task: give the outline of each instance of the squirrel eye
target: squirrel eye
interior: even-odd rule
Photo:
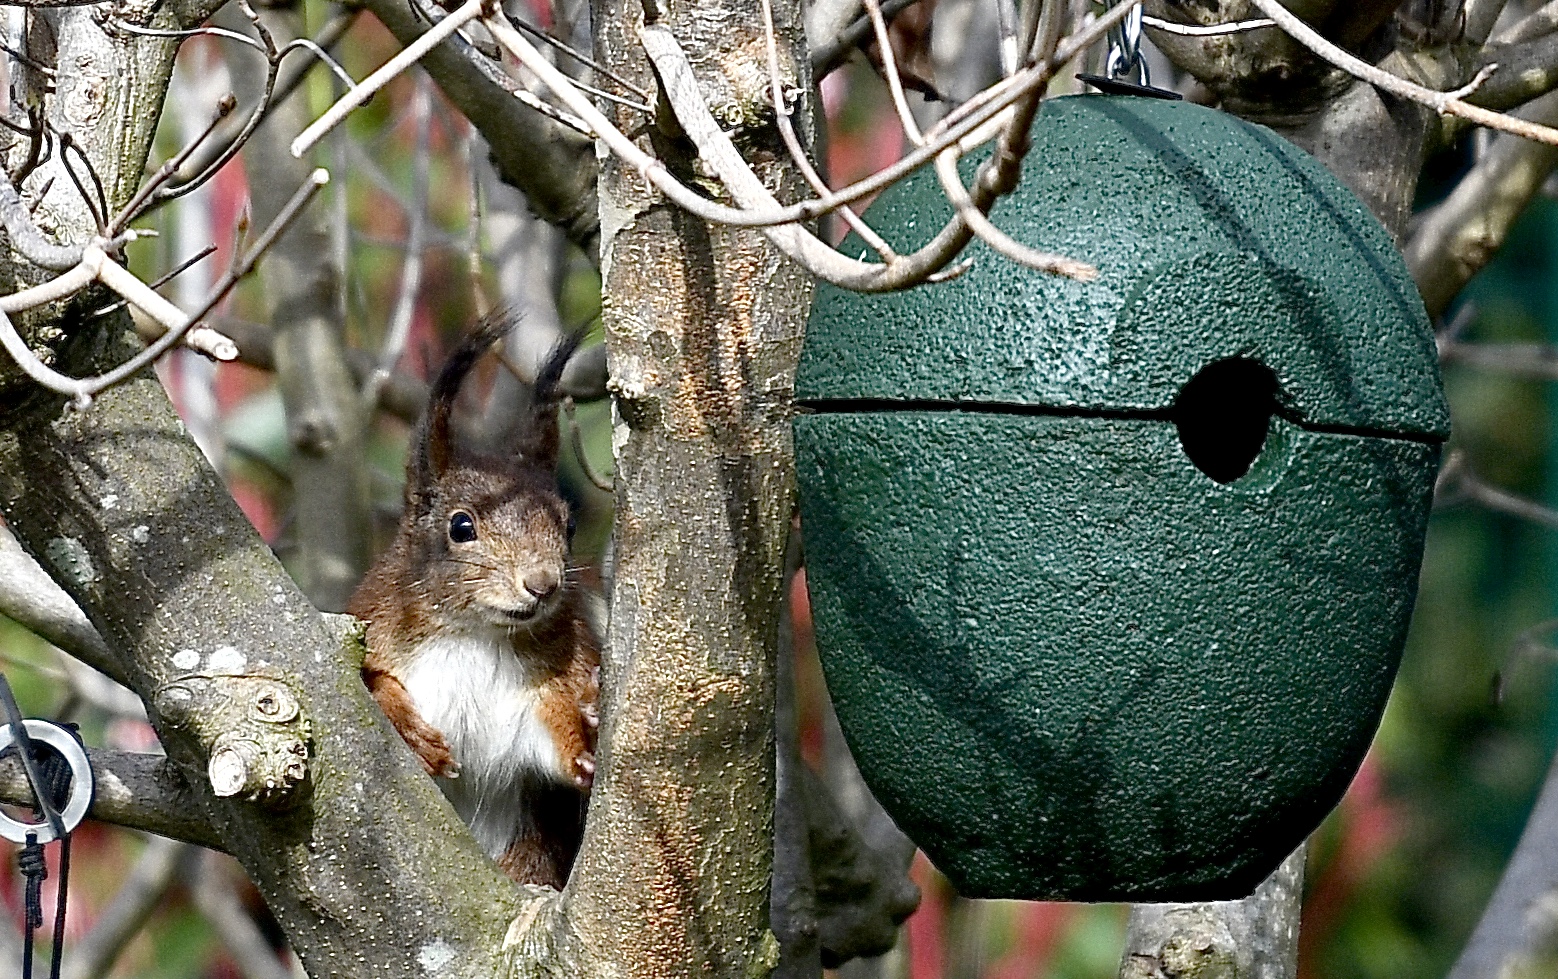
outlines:
[[[571,545],[577,529],[577,520],[575,514],[570,510],[567,517],[566,526],[566,535],[569,542]]]
[[[477,533],[475,523],[471,515],[463,511],[456,511],[450,518],[448,534],[451,541],[455,543],[468,543],[477,540]]]

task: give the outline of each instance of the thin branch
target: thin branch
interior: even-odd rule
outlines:
[[[8,527],[0,523],[0,614],[11,619],[70,655],[122,683],[127,679],[123,667],[84,613],[70,597],[22,547]]]
[[[1492,39],[1495,45],[1512,44],[1533,40],[1558,29],[1558,0],[1550,0],[1545,5],[1532,12]]]
[[[61,300],[73,295],[94,281],[95,276],[92,270],[85,265],[79,264],[55,278],[21,291],[0,297],[0,313],[16,313],[44,304]]]
[[[184,879],[197,911],[210,924],[246,979],[292,979],[290,972],[267,940],[234,892],[234,882],[220,862],[231,863],[230,859],[213,853],[199,854],[200,864],[187,866],[184,871]]]
[[[222,849],[220,838],[203,813],[182,774],[170,760],[161,755],[88,748],[87,753],[94,774],[95,788],[93,800],[88,812],[90,818],[216,849]],[[21,766],[14,756],[0,758],[0,804],[26,805],[31,796]]]
[[[785,93],[778,57],[777,35],[774,25],[770,0],[762,0],[762,5],[772,101],[775,107],[776,119],[781,135],[792,160],[815,193],[824,196],[831,193],[825,181],[812,164],[800,142],[793,123],[790,102]],[[850,207],[846,206],[834,212],[887,263],[897,259],[896,252]]]
[[[424,77],[417,86],[412,109],[415,122],[416,136],[411,200],[408,206],[408,229],[398,291],[377,366],[365,385],[362,397],[367,406],[377,404],[381,386],[392,374],[404,352],[415,312],[422,278],[427,220],[429,174],[431,162],[430,142],[431,95]]]
[[[1494,139],[1490,148],[1444,199],[1414,220],[1402,251],[1430,315],[1437,316],[1443,312],[1477,271],[1484,267],[1502,245],[1512,225],[1526,209],[1558,162],[1558,148],[1502,135]],[[1548,93],[1518,111],[1521,115],[1543,123],[1558,122],[1558,94]]]
[[[810,58],[814,79],[820,79],[841,65],[861,44],[873,32],[870,17],[862,15],[841,31],[827,43],[819,45],[811,50]],[[920,0],[888,0],[880,6],[883,16],[890,20]]]
[[[32,215],[9,179],[0,174],[0,219],[14,249],[33,265],[53,271],[64,271],[81,262],[81,247],[55,244],[47,239],[33,222]]]
[[[522,189],[539,216],[558,227],[582,248],[593,264],[599,263],[599,212],[595,191],[596,163],[594,146],[564,123],[531,110],[540,101],[527,92],[522,100],[513,94],[519,87],[500,63],[488,58],[458,33],[445,44],[435,46],[422,61],[423,68],[438,82],[444,96],[484,135],[498,169],[507,181]],[[427,25],[405,0],[364,0],[364,5],[405,45],[426,33]]]
[[[206,128],[168,160],[143,184],[109,223],[109,232],[116,233],[127,228],[134,219],[143,213],[147,201],[164,185],[177,174],[184,163],[215,130],[236,108],[236,99],[230,93],[218,102],[212,118]]]
[[[1209,25],[1186,24],[1162,19],[1154,16],[1144,15],[1142,19],[1145,26],[1166,33],[1180,36],[1201,37],[1224,36],[1237,33],[1276,26],[1276,22],[1268,18],[1259,18]]]
[[[166,894],[175,881],[180,865],[195,852],[190,845],[161,837],[152,837],[147,842],[119,889],[93,923],[90,931],[71,947],[62,975],[67,979],[96,979],[107,974],[121,953],[163,901]]]
[[[1486,482],[1473,470],[1464,452],[1457,450],[1451,453],[1440,472],[1435,489],[1435,503],[1446,506],[1467,500],[1475,502],[1488,509],[1539,524],[1550,529],[1558,530],[1558,512],[1550,508]]]
[[[422,58],[428,51],[462,27],[482,14],[483,9],[490,0],[468,0],[465,4],[439,21],[436,25],[405,48],[361,83],[351,89],[291,143],[290,150],[295,157],[301,157],[350,113],[362,104],[401,72]]]
[[[149,206],[154,207],[186,195],[203,185],[234,157],[259,125],[271,105],[283,53],[278,50],[271,34],[246,0],[240,0],[238,7],[249,20],[259,39],[259,47],[266,60],[266,73],[261,97],[235,136],[221,147],[196,175],[180,182],[159,187],[152,196]]]
[[[579,51],[558,37],[531,24],[520,18],[505,12],[508,20],[516,26],[562,52],[584,66],[619,85],[638,96],[640,103],[650,103],[654,101],[653,94],[640,87]]]
[[[340,42],[356,21],[359,10],[348,7],[335,14],[312,39],[304,37],[295,38],[282,47],[274,60],[279,64],[271,92],[258,103],[258,121],[263,122],[271,116],[278,105],[286,101],[305,79],[316,64],[323,64],[349,88],[353,83],[351,77],[329,51]],[[232,120],[211,137],[199,153],[180,168],[173,178],[180,185],[194,180],[197,174],[207,170],[215,159],[252,130],[247,117],[244,121]],[[302,50],[312,57],[287,59],[287,55]]]
[[[1481,85],[1497,66],[1487,65],[1470,84],[1445,92],[1428,89],[1368,63],[1328,41],[1276,0],[1251,0],[1252,4],[1281,27],[1286,33],[1323,60],[1363,81],[1392,95],[1427,106],[1442,116],[1453,116],[1478,125],[1552,145],[1558,145],[1558,130],[1470,104],[1462,100]]]
[[[1440,343],[1440,359],[1443,364],[1461,364],[1504,373],[1514,377],[1548,381],[1558,381],[1558,347],[1542,344],[1474,344],[1451,341]]]
[[[222,301],[239,280],[249,273],[262,255],[328,180],[328,172],[320,168],[300,190],[279,217],[216,287],[196,315],[189,317],[107,256],[98,240],[86,246],[79,269],[85,273],[81,286],[96,278],[167,327],[167,332],[131,360],[95,378],[74,379],[49,368],[30,351],[0,308],[0,343],[26,374],[47,388],[74,398],[79,408],[88,406],[93,395],[130,377],[159,358]],[[74,270],[45,285],[58,289],[61,282],[80,272]],[[37,294],[40,288],[26,292]]]
[[[1529,41],[1508,45],[1489,44],[1479,52],[1478,61],[1484,65],[1497,65],[1497,70],[1481,88],[1467,99],[1473,104],[1489,110],[1506,111],[1527,103],[1558,85],[1558,34],[1550,33]]]
[[[687,60],[675,38],[663,28],[651,25],[640,30],[640,39],[660,75],[665,94],[685,132],[739,203],[755,209],[771,208],[777,203],[749,168],[705,106]],[[869,263],[848,259],[799,227],[768,228],[764,233],[778,248],[815,275],[842,287],[866,292],[889,291],[917,283],[946,266],[975,234],[958,214],[922,249],[893,263]],[[1049,60],[1015,76],[1007,97],[996,99],[941,136],[949,147],[961,136],[999,114],[1005,106],[1042,87],[1057,65],[1065,63],[1088,41],[1124,15],[1133,5],[1129,3],[1118,6],[1073,38]],[[995,200],[994,185],[988,178],[1001,153],[981,168],[978,204],[987,209]],[[930,142],[915,153],[925,153],[938,142]]]
[[[598,474],[588,458],[583,444],[582,433],[576,417],[574,400],[570,397],[564,397],[562,405],[570,435],[570,441],[580,467],[590,482],[603,492],[610,493],[614,491],[614,482],[612,478]]]
[[[971,197],[957,170],[959,153],[954,147],[937,154],[935,172],[946,196],[968,228],[997,253],[1019,264],[1041,271],[1087,281],[1095,279],[1098,273],[1092,266],[1058,255],[1038,251],[1016,241],[996,227]],[[885,21],[875,0],[863,0],[875,30],[891,98],[907,137],[918,148],[927,143],[914,120],[901,83]],[[1026,135],[1042,92],[1035,90],[1018,103],[1019,109],[1003,127],[1004,135],[988,173],[1008,172],[1017,175],[1027,144]]]
[[[1480,46],[1485,43],[1507,5],[1508,0],[1463,0],[1461,7],[1460,40],[1472,47]]]
[[[477,131],[471,126],[461,142],[462,154],[468,185],[467,206],[467,218],[464,253],[473,306],[478,318],[485,318],[492,308],[483,285],[482,226],[482,215],[483,211],[479,180],[477,173],[476,150],[479,139]]]
[[[733,172],[720,175],[738,201],[742,197],[728,181],[739,181],[743,192],[755,192],[751,205],[736,209],[712,202],[678,182],[661,163],[616,129],[570,81],[510,26],[490,18],[483,20],[496,39],[588,124],[596,137],[671,201],[702,220],[738,227],[762,227],[810,221],[879,191],[934,159],[940,151],[965,139],[1026,94],[1043,88],[1058,70],[1133,10],[1140,0],[1126,0],[1076,33],[1049,59],[1000,82],[1001,92],[938,133],[932,141],[879,172],[828,196],[782,208],[756,179],[743,180]],[[940,268],[973,236],[959,221],[926,247],[912,264],[895,266],[895,276],[884,276],[874,263],[845,264],[842,268],[860,280],[837,283],[866,291],[888,291],[924,279],[924,266]],[[680,89],[681,109],[692,114],[708,137],[699,150],[707,155],[721,145],[734,149],[695,94],[700,90],[689,73],[675,68],[686,60],[674,38],[669,38],[668,67],[684,81]],[[819,241],[816,249],[804,242],[794,247],[839,271],[821,252],[839,255]]]

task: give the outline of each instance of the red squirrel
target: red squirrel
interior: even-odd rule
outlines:
[[[509,320],[495,315],[481,322],[453,351],[432,386],[429,405],[411,443],[403,514],[396,537],[354,593],[347,611],[367,622],[364,680],[383,712],[433,776],[483,848],[512,879],[524,883],[564,886],[582,835],[584,800],[593,780],[600,651],[586,611],[589,596],[569,580],[570,509],[557,487],[559,380],[581,338],[569,335],[550,353],[537,375],[528,422],[502,454],[481,454],[456,446],[450,419],[463,380],[488,348],[509,331]]]

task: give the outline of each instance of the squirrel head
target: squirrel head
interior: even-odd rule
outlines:
[[[559,493],[555,475],[559,446],[557,422],[560,374],[582,338],[566,335],[546,358],[535,383],[530,417],[500,454],[467,451],[454,444],[451,416],[462,382],[483,353],[512,327],[508,317],[495,315],[484,320],[452,353],[433,385],[429,405],[414,438],[407,471],[405,534],[409,533],[419,590],[429,597],[436,616],[450,626],[532,628],[545,623],[560,604],[565,590],[572,523],[569,505]]]

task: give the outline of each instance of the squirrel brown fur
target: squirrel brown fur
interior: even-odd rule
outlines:
[[[347,611],[368,622],[364,680],[376,701],[487,851],[508,875],[522,883],[563,887],[581,838],[585,798],[593,780],[600,652],[588,613],[589,596],[569,575],[570,511],[557,486],[559,381],[581,338],[568,335],[550,352],[535,381],[530,414],[511,445],[499,454],[465,450],[456,444],[451,419],[462,383],[486,350],[510,330],[510,321],[501,315],[485,319],[460,343],[441,369],[411,444],[402,520],[393,543],[374,565],[353,596]]]

